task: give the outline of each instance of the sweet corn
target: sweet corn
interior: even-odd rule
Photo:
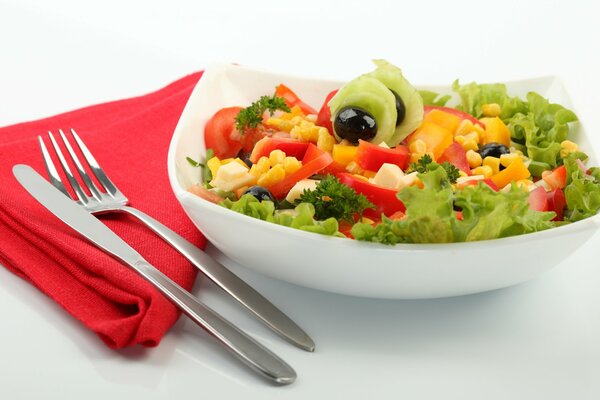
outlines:
[[[474,127],[474,131],[477,133],[479,141],[478,139],[479,144],[484,142],[485,135],[485,131],[483,127],[480,127],[482,126],[478,124],[474,124],[473,127]]]
[[[534,185],[534,182],[528,179],[521,179],[515,182],[516,186],[523,189],[529,191],[529,188]]]
[[[489,166],[492,170],[492,174],[495,174],[499,172],[500,163],[500,159],[496,157],[489,156],[484,158],[482,164],[484,166]]]
[[[466,153],[467,160],[471,168],[475,168],[482,165],[482,159],[481,155],[477,152],[473,150],[468,150]]]
[[[290,130],[290,134],[292,138],[301,139],[305,141],[316,143],[318,141],[319,133],[320,129],[325,129],[317,126],[314,123],[304,120]]]
[[[500,115],[501,113],[501,108],[499,104],[495,103],[488,103],[490,104],[486,104],[482,105],[482,112],[485,117],[495,117]]]
[[[469,175],[465,172],[463,170],[459,170],[459,177],[468,177]]]
[[[363,169],[359,166],[357,162],[353,161],[347,164],[346,169],[346,171],[347,171],[353,174],[358,174],[362,175],[364,173],[364,169]]]
[[[500,157],[500,164],[505,167],[507,167],[518,158],[522,158],[519,154],[515,152],[516,153],[502,154]]]
[[[331,153],[333,149],[333,145],[335,144],[335,140],[334,137],[330,134],[326,128],[321,127],[319,130],[318,135],[317,146],[320,150],[325,151]]]
[[[488,178],[492,176],[493,175],[493,171],[491,167],[487,165],[482,165],[484,166],[477,167],[471,170],[473,176],[474,175],[482,175],[486,178]]]
[[[284,168],[282,164],[277,164],[272,168],[265,173],[260,176],[257,181],[257,184],[264,187],[268,187],[273,185],[281,181],[285,178],[286,173]]]
[[[460,136],[463,136],[474,131],[474,127],[473,123],[469,120],[465,118],[459,125],[455,132],[455,137],[456,135]]]
[[[417,140],[412,141],[409,146],[409,149],[411,153],[416,153],[423,154],[427,151],[427,147],[425,142],[421,139],[417,139]]]
[[[251,168],[250,169],[250,174],[258,178],[259,177],[269,171],[270,165],[269,157],[268,159],[265,155],[259,159],[257,163],[253,164]]]
[[[300,169],[302,165],[300,161],[295,157],[289,157],[289,156],[284,159],[283,164],[284,169],[286,173],[286,175],[289,175],[295,172]]]
[[[267,119],[266,124],[268,126],[277,129],[281,131],[284,131],[289,133],[294,126],[295,126],[291,121],[281,118],[279,118],[271,117]]]
[[[286,154],[281,150],[277,149],[270,152],[269,157],[269,161],[271,166],[274,166],[283,163],[286,157]]]
[[[216,177],[217,173],[218,170],[221,165],[221,160],[217,157],[213,157],[207,161],[207,165],[209,169],[211,172],[212,177]]]
[[[453,140],[462,145],[465,141],[465,136],[463,135],[456,135]]]
[[[561,147],[560,156],[564,158],[565,157],[569,154],[578,151],[578,146],[577,144],[573,142],[568,140],[564,140],[564,141],[560,143]]]
[[[462,143],[461,144],[462,146],[466,151],[471,150],[475,151],[478,150],[478,143],[473,139],[467,139]]]

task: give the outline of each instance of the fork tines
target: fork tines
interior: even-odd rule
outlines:
[[[52,145],[62,168],[76,196],[71,196],[62,181],[42,137],[38,135],[38,138],[44,161],[51,183],[68,197],[86,204],[90,199],[72,172],[66,159],[58,143],[53,134],[49,130],[48,134]],[[113,198],[121,194],[106,175],[98,163],[74,129],[71,128],[70,131],[81,153],[90,169],[104,190]],[[64,145],[82,181],[85,186],[96,200],[101,201],[106,196],[96,185],[87,172],[62,129],[59,129],[59,134]]]

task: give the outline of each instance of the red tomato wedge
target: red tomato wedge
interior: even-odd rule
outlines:
[[[279,84],[276,88],[275,95],[279,97],[283,97],[285,99],[286,103],[290,108],[297,105],[302,110],[304,114],[317,114],[317,112],[314,108],[307,104],[302,101],[292,90],[283,84]]]
[[[563,164],[562,166],[556,168],[552,171],[546,171],[542,174],[542,178],[551,189],[563,189],[566,185],[567,178],[566,173],[566,168]]]
[[[557,214],[553,221],[562,221],[564,218],[564,209],[566,205],[566,199],[563,190],[557,188],[547,193],[548,207],[549,211],[553,211]]]
[[[471,172],[464,148],[457,142],[453,142],[450,146],[446,148],[438,160],[439,164],[440,163],[447,161],[453,165],[467,174],[471,176]]]
[[[396,197],[397,191],[395,190],[386,188],[373,184],[350,173],[341,173],[336,175],[341,183],[345,184],[353,189],[358,193],[364,195],[377,208],[365,210],[363,214],[365,217],[379,219],[383,213],[387,216],[391,216],[398,212],[405,212],[405,205]]]
[[[204,135],[205,147],[212,149],[217,157],[222,158],[226,158],[235,157],[242,148],[242,144],[238,138],[231,138],[234,131],[235,117],[242,108],[240,107],[228,107],[217,111],[207,122],[204,129]]]
[[[319,149],[314,144],[309,143],[303,158],[302,161],[302,167],[297,171],[287,176],[281,181],[268,188],[276,199],[283,199],[294,185],[299,181],[308,178],[322,170],[332,163],[333,159],[330,154]]]
[[[299,160],[302,160],[310,143],[294,139],[278,137],[264,137],[256,143],[249,158],[252,163],[256,163],[260,158],[264,156],[268,157],[273,150],[280,150],[284,152],[286,156],[295,157]]]
[[[399,145],[393,148],[387,148],[359,139],[359,143],[355,159],[358,165],[365,170],[374,171],[378,171],[381,166],[385,163],[398,165],[401,169],[405,170],[408,166],[409,159],[410,157],[408,147],[403,145]]]
[[[317,116],[316,125],[324,127],[328,129],[329,133],[333,135],[333,128],[331,118],[331,111],[328,105],[329,102],[338,91],[338,88],[328,94]]]
[[[549,211],[548,201],[548,197],[544,188],[540,186],[533,190],[529,194],[529,200],[528,198],[530,209],[537,211]]]
[[[438,106],[424,106],[424,111],[425,115],[433,110],[438,110],[457,116],[463,120],[465,119],[469,120],[474,124],[480,125],[481,127],[485,129],[484,123],[482,123],[473,116],[467,113],[450,107]]]

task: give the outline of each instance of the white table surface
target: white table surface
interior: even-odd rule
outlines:
[[[0,399],[108,399],[234,398],[255,399],[363,398],[450,399],[600,399],[600,233],[595,236],[559,266],[526,284],[488,293],[448,299],[413,301],[386,301],[333,295],[273,280],[223,260],[289,314],[313,336],[318,348],[312,355],[284,343],[206,282],[195,287],[199,296],[287,360],[299,373],[295,385],[274,387],[257,378],[193,324],[181,319],[158,348],[113,351],[30,285],[0,267]],[[333,2],[307,0],[288,4],[282,1],[216,2],[205,5],[175,1],[100,2],[0,0],[0,126],[31,120],[104,101],[146,93],[213,62],[232,61],[282,72],[349,79],[370,69],[370,58],[386,58],[400,66],[413,83],[449,83],[458,76],[465,81],[497,81],[546,75],[559,75],[570,92],[575,109],[600,150],[598,99],[600,88],[599,4],[594,1],[518,1],[474,2],[463,1],[399,4],[374,0]],[[489,254],[493,257],[511,258],[508,254]]]

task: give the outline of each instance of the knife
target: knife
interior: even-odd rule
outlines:
[[[247,365],[265,377],[280,384],[288,384],[294,382],[296,375],[295,371],[284,361],[272,352],[236,327],[224,318],[203,304],[194,296],[182,288],[148,262],[124,241],[100,221],[74,202],[66,197],[28,165],[14,165],[13,173],[18,182],[39,202],[52,213],[99,248],[130,267],[153,285],[186,315],[215,338]]]

